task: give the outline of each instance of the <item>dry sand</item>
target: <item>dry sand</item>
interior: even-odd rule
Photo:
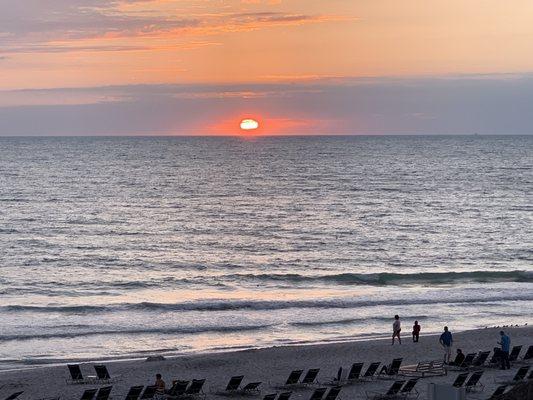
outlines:
[[[438,336],[422,336],[419,343],[412,343],[411,338],[405,335],[403,344],[391,346],[390,340],[359,341],[329,344],[281,347],[223,353],[176,357],[161,361],[147,362],[143,360],[111,362],[106,363],[112,376],[119,376],[113,387],[111,395],[112,399],[123,399],[130,385],[153,385],[155,373],[161,373],[168,386],[173,379],[207,378],[205,389],[208,399],[228,399],[212,393],[224,388],[229,378],[234,375],[245,375],[244,382],[263,381],[262,395],[281,391],[274,386],[284,382],[291,370],[298,369],[320,368],[318,380],[324,382],[335,375],[339,367],[349,368],[352,363],[378,361],[389,363],[394,357],[404,357],[404,365],[443,358],[443,352],[438,343]],[[79,399],[82,392],[92,385],[67,385],[65,381],[69,376],[66,366],[48,366],[28,370],[0,372],[0,400],[15,391],[24,390],[20,400],[31,400],[59,396],[63,399]],[[465,353],[493,349],[499,337],[499,328],[484,329],[454,333],[454,348],[462,348]],[[378,380],[372,382],[344,387],[340,395],[341,400],[365,399],[365,391],[385,391],[392,381]],[[481,381],[486,387],[482,394],[473,394],[470,398],[488,398],[496,386],[495,379],[501,377],[511,377],[516,370],[516,366],[509,371],[487,368]],[[527,346],[533,344],[533,327],[504,328],[510,335],[513,345],[523,344],[522,356]],[[452,383],[458,373],[450,372],[448,376],[421,379],[417,386],[421,400],[426,398],[427,382]],[[313,387],[293,391],[293,400],[308,400]],[[94,375],[93,363],[82,364],[83,374]]]

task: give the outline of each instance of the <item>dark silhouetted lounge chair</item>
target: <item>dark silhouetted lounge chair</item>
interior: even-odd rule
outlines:
[[[523,366],[517,370],[512,380],[507,379],[507,380],[503,379],[499,379],[495,382],[502,384],[507,384],[507,385],[511,384],[515,384],[520,382],[524,380],[526,377],[528,373],[530,367],[528,366]]]
[[[320,371],[320,369],[309,369],[303,378],[301,382],[301,384],[306,385],[311,385],[317,383],[317,378],[318,374]]]
[[[399,393],[400,396],[405,399],[410,397],[413,398],[417,398],[419,397],[419,393],[415,388],[416,385],[418,381],[418,377],[413,379],[409,379],[404,385],[401,389]]]
[[[96,400],[108,400],[110,395],[111,389],[112,391],[112,386],[107,386],[99,389],[96,395]]]
[[[394,382],[393,383],[387,392],[383,393],[375,392],[366,392],[366,395],[367,399],[377,400],[394,398],[398,396],[399,392],[405,383],[405,380],[398,380]]]
[[[153,399],[157,391],[157,386],[153,385],[152,386],[148,386],[145,388],[143,393],[140,398],[142,400],[146,400]]]
[[[497,387],[493,393],[489,398],[489,400],[495,400],[497,399],[504,394],[507,387],[507,385],[501,385]]]
[[[458,375],[452,385],[453,386],[458,388],[463,386],[466,381],[468,377],[469,373],[462,373]]]
[[[341,370],[337,377],[332,379],[329,383],[331,385],[335,385],[335,386],[353,383],[360,381],[362,369],[364,364],[362,363],[353,363],[347,375],[344,379],[342,376],[342,372]]]
[[[112,379],[105,365],[95,365],[94,367],[96,374],[96,378],[99,384],[100,383],[108,383],[112,381]]]
[[[289,400],[292,394],[292,392],[288,391],[289,392],[284,392],[280,393],[277,400]]]
[[[471,392],[469,391],[483,390],[484,386],[480,383],[480,379],[483,375],[483,371],[474,371],[466,382],[464,386],[467,389],[465,390]]]
[[[125,400],[138,400],[143,390],[144,386],[131,386],[129,390],[126,396],[125,395]]]
[[[174,398],[179,397],[184,395],[190,383],[190,381],[180,380],[178,380],[174,382],[171,388],[168,393],[168,397]]]
[[[187,397],[194,397],[205,398],[205,394],[203,392],[203,387],[205,383],[206,379],[193,379],[190,386],[187,389],[184,394]]]
[[[85,379],[82,374],[80,366],[77,364],[69,364],[67,365],[70,375],[70,379],[67,379],[67,383],[70,384],[82,384],[91,383],[92,379]]]
[[[5,400],[14,400],[19,397],[23,392],[24,394],[24,391],[21,391],[13,393],[12,394],[5,398]]]
[[[303,370],[293,370],[289,375],[285,383],[286,386],[298,384],[300,378],[303,373]]]
[[[380,372],[379,377],[385,376],[385,377],[389,378],[397,376],[399,373],[403,358],[396,358],[387,366],[383,366]]]
[[[324,395],[327,390],[327,388],[318,388],[314,390],[309,399],[310,400],[322,400],[322,399]]]
[[[484,352],[480,352],[473,361],[471,365],[473,367],[483,367],[486,362],[490,354],[490,351],[482,351]]]
[[[329,389],[329,390],[324,398],[324,400],[336,400],[341,390],[341,388],[340,386],[336,386]]]
[[[522,345],[518,345],[513,347],[509,356],[509,361],[512,362],[516,361],[517,360],[522,348]]]
[[[96,389],[88,389],[83,392],[81,398],[80,396],[80,400],[92,400],[95,396],[98,390]]]
[[[362,377],[363,380],[373,379],[381,363],[379,362],[374,362],[369,365],[369,366]]]
[[[454,365],[449,367],[450,369],[455,370],[467,370],[472,364],[476,356],[476,353],[468,353],[465,357],[465,358],[461,364],[462,365],[456,366]]]
[[[232,392],[238,390],[242,381],[244,378],[244,376],[240,375],[242,376],[237,376],[231,377],[225,389],[226,392]]]
[[[533,345],[530,345],[527,350],[526,352],[522,358],[521,362],[528,362],[533,359]]]

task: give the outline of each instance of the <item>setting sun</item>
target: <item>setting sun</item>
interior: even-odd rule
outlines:
[[[256,120],[252,119],[243,119],[240,124],[240,128],[243,130],[254,130],[258,128],[259,127],[259,123]]]

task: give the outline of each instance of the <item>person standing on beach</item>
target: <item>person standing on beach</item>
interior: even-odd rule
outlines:
[[[401,324],[400,319],[398,315],[395,315],[395,320],[393,324],[393,330],[392,341],[392,345],[394,345],[395,339],[396,336],[398,339],[399,344],[401,344],[400,331],[401,333]]]
[[[453,342],[453,338],[451,332],[450,333],[447,326],[444,327],[444,332],[442,333],[440,337],[439,342],[443,347],[445,351],[444,358],[444,362],[445,364],[449,364],[451,355],[451,350]]]
[[[510,369],[509,353],[510,351],[510,341],[511,343],[509,336],[504,333],[504,331],[500,331],[501,340],[497,343],[502,346],[501,347],[500,357],[501,363],[501,370]]]
[[[415,321],[413,327],[412,336],[413,338],[413,342],[418,342],[419,340],[419,335],[421,328],[421,327],[418,323],[418,321]]]

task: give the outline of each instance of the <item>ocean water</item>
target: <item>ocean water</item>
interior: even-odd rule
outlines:
[[[165,355],[303,343],[314,343],[389,336],[393,314],[400,314],[406,335],[416,318],[422,326],[422,334],[440,331],[445,323],[453,331],[503,324],[533,322],[533,136],[421,136],[408,137],[160,138],[0,138],[0,369],[74,360],[133,358],[156,353]]]

